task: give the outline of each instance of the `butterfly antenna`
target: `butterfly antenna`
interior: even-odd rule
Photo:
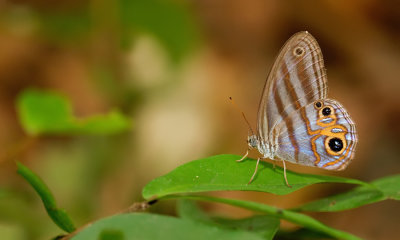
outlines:
[[[229,97],[229,98],[231,102],[235,107],[241,114],[243,117],[249,128],[249,130],[251,133],[251,135],[254,135],[253,129],[252,129],[250,124],[245,115],[243,111],[241,111],[241,110],[235,103],[232,97]]]

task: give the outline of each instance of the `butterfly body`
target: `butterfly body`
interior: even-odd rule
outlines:
[[[292,36],[282,48],[275,62],[267,79],[260,102],[258,114],[257,132],[248,138],[249,148],[256,148],[264,158],[286,161],[302,165],[311,166],[332,170],[342,170],[347,166],[354,156],[355,147],[357,142],[357,135],[354,123],[345,109],[338,101],[327,98],[327,79],[321,50],[316,41],[308,32],[301,32]]]

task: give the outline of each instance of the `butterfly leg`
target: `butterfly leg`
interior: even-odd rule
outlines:
[[[249,182],[247,183],[250,184],[252,182],[257,172],[259,163],[261,159],[262,158],[258,158],[257,161],[255,170]]]
[[[248,155],[249,151],[249,149],[247,149],[246,154],[240,159],[235,161],[239,162],[243,161]]]
[[[291,188],[293,186],[289,185],[286,174],[286,165],[284,160],[282,160],[284,168],[284,178],[286,182],[286,185]]]

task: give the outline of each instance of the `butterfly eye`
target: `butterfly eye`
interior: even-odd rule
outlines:
[[[328,144],[330,149],[335,152],[338,152],[342,150],[343,148],[343,141],[341,139],[337,138],[333,138],[331,139],[330,139]]]
[[[318,109],[322,107],[322,103],[319,101],[315,103],[315,107]]]
[[[256,136],[254,135],[250,136],[249,136],[247,141],[249,146],[252,148],[256,148],[258,144],[258,141]]]
[[[322,110],[322,114],[325,116],[329,116],[330,115],[332,111],[330,107],[326,107]]]
[[[301,47],[296,47],[293,52],[296,57],[299,57],[303,55],[304,53],[304,49]]]

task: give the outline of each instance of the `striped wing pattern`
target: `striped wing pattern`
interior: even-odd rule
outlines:
[[[327,94],[326,75],[321,51],[315,39],[308,32],[300,32],[291,37],[282,48],[268,77],[259,106],[257,127],[259,136],[265,140],[269,139],[271,144],[276,141],[272,137],[274,126],[278,124],[288,115],[292,112],[316,100],[325,98]],[[288,123],[288,125],[293,125],[293,123]]]
[[[279,148],[276,154],[279,158],[302,165],[313,166],[331,170],[342,170],[349,164],[354,155],[354,151],[357,141],[357,136],[354,124],[347,112],[337,100],[325,99],[308,105],[294,112],[288,116],[293,122],[298,123],[293,131],[290,132],[284,121],[276,127],[279,129],[278,143]],[[299,147],[300,151],[296,152],[292,142],[292,137]],[[315,106],[317,102],[321,103],[320,107]]]
[[[258,114],[257,132],[260,143],[259,151],[267,156],[276,156],[283,160],[309,166],[316,166],[322,168],[339,170],[344,169],[353,157],[357,139],[355,125],[341,104],[334,100],[326,99],[327,93],[327,79],[321,50],[315,39],[307,32],[301,32],[292,36],[282,48],[268,77],[260,103]],[[270,155],[265,154],[267,148]]]

